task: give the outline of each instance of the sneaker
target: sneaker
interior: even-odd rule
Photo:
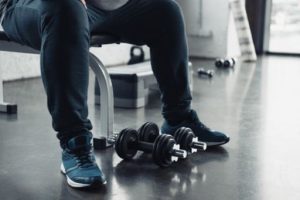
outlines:
[[[167,134],[173,135],[177,129],[181,128],[182,127],[187,127],[192,129],[195,135],[198,139],[199,140],[206,143],[208,147],[209,146],[218,146],[226,143],[229,142],[230,138],[226,135],[223,133],[216,131],[212,130],[207,127],[201,122],[200,121],[195,110],[191,110],[189,117],[187,119],[176,125],[172,125],[170,124],[165,120],[161,128],[161,132]]]
[[[90,136],[78,136],[73,138],[68,141],[63,149],[62,156],[61,172],[66,175],[68,184],[72,187],[79,188],[92,186],[97,185],[106,184],[106,180],[104,174],[98,166],[95,160],[91,143],[92,137]]]

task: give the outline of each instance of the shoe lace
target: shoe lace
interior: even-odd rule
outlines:
[[[76,154],[76,161],[79,167],[89,167],[94,165],[94,162],[93,157],[91,152],[81,152],[78,154]]]
[[[198,115],[194,115],[191,120],[192,122],[195,126],[199,126],[201,129],[205,131],[209,131],[211,129],[209,128],[201,122],[197,116]]]
[[[201,129],[206,130],[204,131],[209,131],[210,129],[205,125],[201,122],[199,120],[198,124],[200,124]]]

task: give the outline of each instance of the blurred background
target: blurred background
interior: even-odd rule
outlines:
[[[299,160],[300,142],[300,80],[300,0],[176,0],[182,9],[185,18],[190,57],[189,76],[193,99],[192,107],[198,111],[201,120],[211,128],[227,133],[232,138],[226,145],[198,152],[166,169],[158,168],[147,155],[140,154],[131,162],[126,162],[117,156],[113,148],[96,152],[97,161],[109,179],[107,188],[88,191],[71,189],[66,183],[65,177],[59,173],[60,157],[60,148],[51,125],[51,119],[46,106],[46,96],[40,76],[39,54],[32,54],[0,51],[0,109],[10,104],[18,106],[18,112],[12,114],[0,113],[0,200],[31,199],[79,199],[140,200],[147,199],[200,200],[300,200],[300,164]],[[144,52],[143,56],[137,55],[138,64],[128,65],[133,60],[130,52],[133,44],[111,44],[90,49],[105,65],[113,83],[115,108],[112,108],[114,115],[113,127],[116,132],[127,127],[138,129],[146,120],[162,125],[160,94],[149,61],[149,48],[145,46],[140,47]],[[89,109],[89,117],[94,126],[93,131],[95,137],[105,136],[106,132],[101,132],[103,107],[99,106],[99,89],[95,83],[95,74],[90,70],[90,82],[88,103]],[[218,60],[229,61],[230,67],[216,67]],[[132,103],[140,102],[140,105],[128,106],[128,102]],[[127,92],[133,88],[135,94],[131,95]],[[251,55],[245,60],[245,55]]]
[[[271,18],[269,26],[270,31],[269,40],[269,44],[266,49],[270,52],[295,53],[300,53],[300,45],[299,47],[300,41],[300,1],[296,0],[273,0],[270,11]]]

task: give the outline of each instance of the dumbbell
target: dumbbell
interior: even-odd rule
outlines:
[[[234,58],[227,58],[225,59],[216,59],[215,64],[216,67],[219,68],[232,68],[234,67],[236,62]]]
[[[207,148],[207,144],[198,140],[198,139],[190,128],[182,127],[178,129],[177,129],[174,134],[174,138],[177,144],[179,144],[181,149],[183,149],[191,153],[197,152],[198,148],[200,150],[206,150]],[[156,139],[155,138],[159,136],[159,129],[158,127],[155,123],[147,122],[138,130],[139,140],[141,141],[148,142],[152,142]],[[161,134],[164,135],[166,134]]]
[[[217,59],[216,58],[215,65],[218,69],[219,68],[223,67],[224,63],[224,59],[219,59],[221,58]]]
[[[180,145],[180,148],[186,150],[191,153],[197,152],[199,150],[206,150],[207,148],[207,144],[198,140],[197,136],[196,138],[193,132],[190,128],[182,127],[178,129],[177,129],[174,134],[175,141]]]
[[[197,71],[199,76],[208,76],[206,77],[212,78],[214,73],[212,70],[206,70],[203,68],[199,68]]]
[[[138,150],[143,151],[147,153],[152,153],[152,158],[156,164],[162,167],[167,167],[178,160],[178,158],[187,158],[187,151],[179,149],[179,145],[177,145],[173,137],[169,135],[160,135],[156,137],[153,143],[141,141],[139,140],[139,136],[137,131],[133,129],[123,129],[118,135],[115,141],[115,149],[118,156],[125,160],[129,160],[133,158],[136,154]]]
[[[153,143],[155,140],[160,134],[159,127],[158,128],[157,124],[150,122],[145,122],[138,130],[138,132],[139,140],[145,142]]]
[[[228,58],[230,59],[226,59],[224,62],[223,66],[226,68],[233,68],[234,67],[236,62],[234,58]]]

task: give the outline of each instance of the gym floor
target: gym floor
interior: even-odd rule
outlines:
[[[149,156],[140,153],[132,162],[124,162],[115,154],[113,149],[96,152],[97,160],[107,176],[108,184],[104,187],[86,190],[78,190],[70,188],[67,184],[65,178],[59,171],[60,161],[60,152],[59,145],[51,126],[51,120],[46,108],[46,97],[43,90],[41,79],[35,79],[5,83],[5,101],[18,103],[19,108],[18,115],[9,115],[0,114],[0,200],[29,199],[108,199],[112,200],[171,199],[237,200],[244,199],[250,200],[273,199],[300,199],[300,162],[299,157],[300,145],[300,99],[299,58],[295,57],[263,56],[255,63],[238,63],[234,70],[216,70],[214,79],[199,78],[197,74],[193,74],[193,108],[197,110],[201,118],[209,127],[226,132],[231,136],[231,142],[221,147],[209,149],[205,152],[198,152],[187,159],[179,162],[166,169],[162,169],[153,164]],[[126,127],[137,128],[147,121],[153,121],[161,125],[160,105],[159,94],[154,92],[150,96],[150,103],[145,108],[137,109],[115,109],[115,129],[120,130]],[[91,76],[89,100],[90,118],[93,122],[95,135],[99,134],[99,117],[100,107],[93,105],[93,76]],[[214,69],[212,61],[193,60],[195,72],[199,66]]]

